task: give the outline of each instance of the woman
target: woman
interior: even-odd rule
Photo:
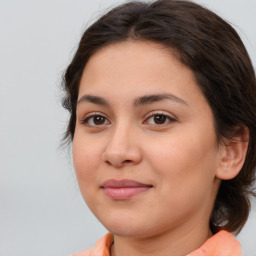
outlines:
[[[152,255],[194,256],[201,255],[241,255],[240,245],[231,233],[237,234],[245,224],[250,210],[249,196],[253,194],[251,187],[255,176],[256,154],[255,138],[256,134],[256,87],[255,74],[249,57],[241,40],[233,28],[214,13],[194,3],[187,1],[159,0],[151,3],[133,2],[124,4],[111,10],[87,29],[82,37],[76,53],[65,74],[64,84],[66,95],[62,105],[70,111],[70,118],[65,138],[72,140],[74,165],[81,192],[88,206],[110,233],[97,242],[96,247],[74,255],[89,255],[99,256]]]

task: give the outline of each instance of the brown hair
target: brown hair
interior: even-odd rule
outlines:
[[[236,129],[247,127],[250,135],[249,145],[245,162],[241,171],[234,179],[222,181],[218,192],[210,222],[213,232],[219,226],[229,231],[238,233],[242,228],[247,220],[250,209],[249,195],[254,195],[252,185],[255,178],[256,154],[256,83],[254,70],[247,52],[240,38],[234,29],[226,22],[214,13],[201,6],[189,1],[169,0],[159,0],[150,3],[139,1],[125,3],[111,10],[88,28],[83,35],[78,48],[72,61],[65,72],[63,86],[66,94],[63,100],[63,106],[71,113],[65,136],[66,140],[72,141],[74,135],[76,119],[76,107],[80,80],[85,66],[90,57],[101,48],[112,43],[127,40],[148,40],[160,43],[169,49],[174,50],[179,60],[193,71],[200,89],[205,96],[214,114],[217,138],[233,138],[243,133],[244,129]]]

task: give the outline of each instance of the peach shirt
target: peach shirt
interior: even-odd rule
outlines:
[[[240,243],[235,238],[232,234],[226,231],[220,231],[209,239],[198,249],[185,256],[240,256],[242,255]],[[110,248],[113,242],[113,238],[112,234],[108,233],[98,241],[94,247],[73,255],[71,256],[110,256]]]

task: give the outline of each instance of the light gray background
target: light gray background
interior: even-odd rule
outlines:
[[[81,197],[76,182],[71,157],[68,152],[57,150],[67,118],[67,114],[60,105],[60,93],[59,86],[62,72],[71,59],[84,28],[99,16],[106,8],[124,1],[104,0],[47,0],[43,1],[27,0],[0,0],[0,154],[1,160],[0,167],[0,256],[56,256],[67,255],[90,247],[106,231],[88,210]],[[254,66],[256,62],[256,20],[255,16],[256,6],[256,0],[198,0],[197,2],[207,5],[233,24],[241,36],[252,58]],[[245,256],[256,256],[255,244],[256,240],[256,212],[255,207],[246,226],[239,236]]]

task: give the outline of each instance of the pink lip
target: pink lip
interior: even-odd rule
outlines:
[[[129,199],[134,196],[141,193],[146,191],[153,187],[152,185],[148,184],[146,184],[131,180],[118,180],[112,179],[104,182],[101,186],[105,194],[106,195],[111,198],[117,200],[122,200]]]

